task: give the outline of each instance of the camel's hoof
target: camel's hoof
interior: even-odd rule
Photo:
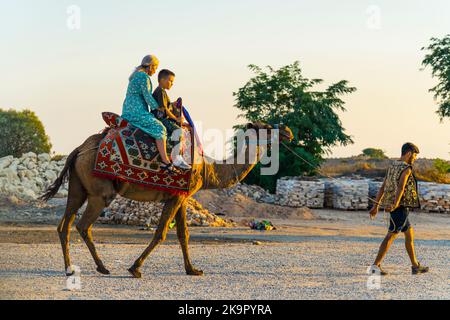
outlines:
[[[187,275],[200,276],[204,275],[204,272],[202,270],[192,269],[190,270],[186,270]]]
[[[132,274],[132,276],[135,278],[141,278],[142,276],[140,272],[136,269],[132,267],[127,270]]]
[[[98,266],[96,270],[100,273],[105,275],[109,275],[110,273],[110,271],[103,266]]]

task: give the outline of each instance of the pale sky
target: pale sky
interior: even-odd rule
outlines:
[[[356,142],[351,146],[333,148],[332,157],[357,155],[366,147],[382,148],[390,157],[398,156],[401,143],[408,141],[416,143],[421,150],[421,157],[450,159],[450,120],[440,123],[435,111],[437,107],[428,89],[437,84],[428,70],[420,71],[423,54],[419,48],[428,44],[430,36],[441,37],[450,32],[450,0],[421,1],[361,0],[333,1],[258,1],[181,1],[159,0],[126,1],[0,0],[0,108],[33,109],[43,122],[56,152],[66,154],[79,145],[91,134],[99,132],[105,125],[101,117],[101,111],[112,111],[120,114],[130,73],[145,54],[155,54],[160,60],[160,68],[169,68],[176,73],[175,85],[168,93],[174,100],[180,95],[196,122],[201,122],[204,129],[216,128],[224,131],[239,122],[232,93],[244,85],[251,75],[247,68],[247,64],[282,66],[300,60],[305,77],[325,79],[326,84],[344,79],[359,90],[345,98],[347,111],[341,114],[343,125]],[[69,28],[67,22],[72,16],[66,12],[72,4],[80,9],[80,29]],[[154,88],[157,84],[156,74],[152,79]]]

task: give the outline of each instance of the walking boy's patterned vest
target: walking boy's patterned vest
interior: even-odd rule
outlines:
[[[412,169],[411,165],[410,165],[402,161],[395,160],[388,169],[385,180],[386,180],[385,184],[384,193],[381,203],[382,206],[385,207],[389,205],[393,205],[395,200],[399,184],[399,180],[402,173],[408,168]],[[404,192],[401,200],[399,205],[406,207],[415,208],[420,207],[420,204],[418,194],[417,181],[413,173],[408,177],[406,184]]]

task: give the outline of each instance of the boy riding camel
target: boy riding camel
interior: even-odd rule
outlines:
[[[183,125],[182,106],[182,101],[179,97],[176,102],[172,103],[166,91],[166,90],[170,90],[173,85],[175,78],[175,74],[171,71],[163,68],[158,75],[158,86],[154,91],[152,95],[157,102],[159,106],[158,108],[151,111],[156,118],[161,121],[166,128],[168,137],[172,139],[172,141],[179,141],[181,147],[183,136],[181,126]],[[185,169],[189,169],[192,167],[187,163],[179,153],[173,156],[173,162],[175,166]]]
[[[381,268],[381,263],[390,247],[393,242],[400,232],[405,233],[405,247],[411,261],[412,267],[412,274],[427,273],[429,268],[421,265],[417,260],[414,247],[414,231],[409,221],[409,214],[410,208],[418,208],[420,206],[417,188],[417,182],[413,172],[412,166],[419,151],[418,147],[411,143],[405,143],[402,147],[400,160],[394,161],[388,169],[383,183],[376,197],[376,202],[370,211],[370,218],[374,219],[379,209],[380,202],[386,211],[390,212],[390,223],[388,232],[381,245],[377,256],[373,265],[373,269],[378,269],[381,275],[389,274]]]

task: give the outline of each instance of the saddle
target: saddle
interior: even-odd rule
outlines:
[[[113,180],[120,180],[146,187],[167,192],[174,194],[188,194],[191,178],[192,170],[182,170],[178,173],[170,173],[160,168],[161,163],[162,164],[156,144],[155,139],[116,114],[111,112],[103,112],[102,116],[108,127],[103,130],[103,137],[99,146],[92,175]],[[194,163],[194,150],[195,144],[194,139],[194,135],[191,128],[182,127],[184,136],[182,150],[184,151],[182,155],[187,163]],[[169,155],[178,142],[173,142],[167,139],[167,151]]]

